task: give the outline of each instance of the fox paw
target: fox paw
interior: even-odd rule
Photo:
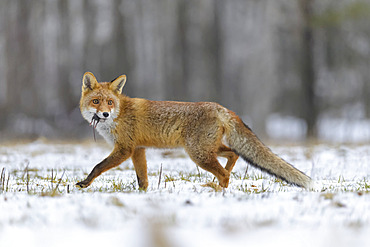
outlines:
[[[81,188],[87,188],[90,184],[88,182],[82,181],[77,183],[76,182],[75,186]]]

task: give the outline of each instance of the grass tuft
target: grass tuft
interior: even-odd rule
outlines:
[[[223,188],[218,184],[214,182],[209,182],[200,186],[204,187],[208,187],[214,189],[214,191],[218,192],[222,192],[223,190]]]

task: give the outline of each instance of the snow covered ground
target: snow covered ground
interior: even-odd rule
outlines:
[[[234,169],[228,189],[217,192],[214,188],[201,186],[213,180],[213,175],[197,168],[182,150],[148,150],[147,155],[150,184],[147,192],[137,191],[136,177],[131,160],[97,178],[89,189],[75,189],[74,184],[84,178],[96,164],[109,154],[110,148],[101,143],[61,144],[39,141],[31,143],[0,146],[0,173],[4,167],[0,188],[0,246],[129,246],[142,247],[193,246],[336,246],[370,246],[370,145],[272,146],[272,150],[315,179],[319,190],[312,192],[293,187],[250,167],[240,159]]]

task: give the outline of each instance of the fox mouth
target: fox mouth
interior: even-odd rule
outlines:
[[[107,119],[108,118],[103,118],[99,117],[95,112],[91,120],[90,125],[91,126],[93,127],[93,133],[95,142],[96,140],[95,134],[95,130],[97,127],[98,123],[104,123]]]
[[[103,123],[109,118],[105,118],[99,117],[95,112],[91,120],[90,125],[91,126],[93,126],[93,128],[96,128],[98,124],[99,123]]]
[[[95,112],[90,123],[90,127],[91,126],[95,129],[100,121],[101,119]]]

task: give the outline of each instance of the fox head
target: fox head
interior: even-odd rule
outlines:
[[[95,124],[94,128],[99,123],[113,123],[113,120],[118,116],[119,112],[119,96],[121,93],[126,81],[126,76],[122,75],[115,79],[111,82],[104,82],[98,83],[94,75],[90,72],[86,72],[83,77],[82,84],[82,91],[80,103],[80,109],[83,116],[90,124]]]

